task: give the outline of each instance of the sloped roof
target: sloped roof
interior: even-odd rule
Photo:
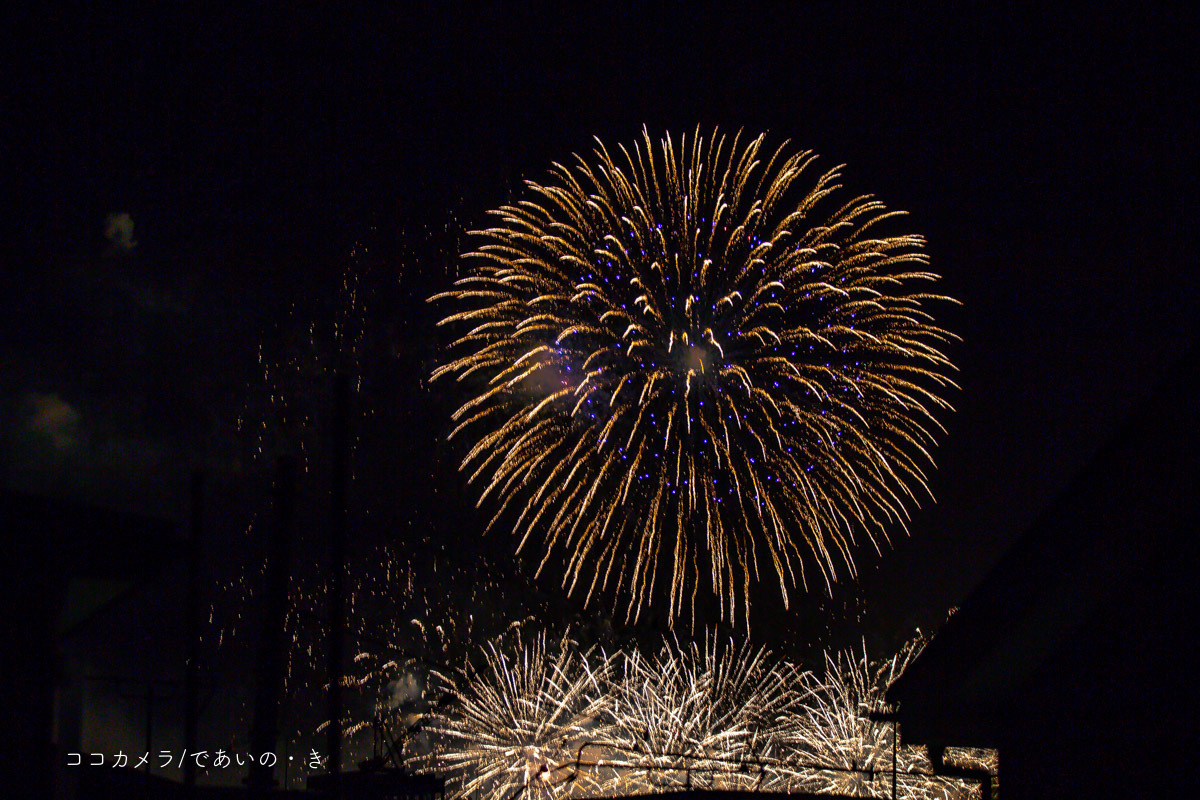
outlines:
[[[957,742],[988,746],[995,744],[997,719],[1022,712],[1012,701],[1046,660],[1068,646],[1071,637],[1097,626],[1095,615],[1119,602],[1136,617],[1171,582],[1196,581],[1197,477],[1200,473],[1194,387],[1200,386],[1196,347],[1190,347],[1113,437],[1007,552],[970,597],[889,690],[888,700],[899,703],[899,716],[909,736],[927,740],[950,736]]]
[[[138,581],[145,580],[163,564],[182,555],[183,547],[172,523],[159,519],[107,509],[77,502],[3,489],[0,493],[0,529],[9,535],[11,557],[5,560],[3,580],[21,597],[31,602],[47,603],[58,612],[55,626],[60,633],[76,625]]]

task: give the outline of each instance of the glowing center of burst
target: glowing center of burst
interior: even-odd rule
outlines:
[[[711,348],[701,345],[690,345],[682,350],[681,355],[682,368],[685,373],[692,371],[703,374],[707,373],[711,369],[713,362]]]
[[[675,331],[670,334],[667,350],[667,361],[681,377],[690,374],[707,375],[717,368],[719,361],[723,356],[721,349],[716,343],[710,330],[706,330],[702,335],[681,331]]]

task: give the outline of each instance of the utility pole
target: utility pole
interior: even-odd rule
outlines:
[[[277,462],[274,503],[275,523],[271,533],[268,552],[256,674],[257,680],[254,717],[251,740],[254,753],[261,754],[274,751],[279,734],[279,703],[283,680],[284,639],[290,564],[290,544],[297,480],[297,459],[292,456],[280,456]],[[246,784],[252,796],[266,797],[277,783],[272,767],[252,762]]]
[[[892,722],[893,732],[892,765],[892,796],[893,800],[897,800],[897,759],[898,737],[898,719],[893,716]]]
[[[187,656],[184,681],[184,744],[186,752],[193,753],[197,750],[200,637],[199,564],[202,554],[201,538],[202,530],[203,472],[196,470],[191,475],[191,525],[188,550],[187,621]],[[184,780],[187,798],[195,797],[196,765],[195,760],[187,760],[184,767]]]
[[[344,369],[339,367],[335,375],[333,390],[331,496],[331,513],[329,533],[329,544],[331,577],[329,591],[329,633],[327,669],[329,680],[327,746],[332,798],[341,798],[341,721],[345,608],[344,587],[349,440],[349,413],[350,391],[349,380]]]
[[[872,711],[868,713],[868,720],[878,722],[891,722],[892,728],[892,794],[893,800],[897,799],[897,774],[898,760],[897,756],[899,732],[899,723],[897,714],[893,711]]]

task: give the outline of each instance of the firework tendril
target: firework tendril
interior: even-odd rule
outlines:
[[[461,469],[495,511],[490,527],[511,525],[521,548],[540,540],[541,569],[559,552],[568,591],[618,596],[633,621],[660,595],[668,599],[667,619],[695,618],[697,593],[707,584],[728,619],[748,611],[752,584],[773,573],[786,607],[790,591],[817,579],[827,589],[843,574],[853,575],[855,543],[865,537],[877,549],[928,493],[927,475],[953,366],[942,349],[955,336],[936,325],[927,307],[950,300],[936,293],[920,235],[884,235],[900,215],[869,196],[840,199],[839,170],[818,171],[813,153],[715,133],[706,139],[699,131],[690,138],[643,141],[613,154],[599,142],[591,158],[553,167],[546,183],[528,182],[521,198],[492,212],[496,224],[474,233],[478,244],[463,257],[473,269],[448,292],[435,296],[458,306],[440,321],[459,332],[435,378],[454,376],[471,396],[454,414],[452,436],[470,440]]]

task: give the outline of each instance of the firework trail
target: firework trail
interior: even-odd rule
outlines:
[[[827,588],[843,569],[853,575],[855,539],[863,535],[877,547],[927,491],[926,474],[952,365],[939,348],[955,337],[935,325],[926,307],[947,299],[927,289],[938,276],[928,271],[921,236],[878,234],[898,216],[870,197],[839,199],[838,170],[816,173],[811,152],[764,151],[763,139],[701,135],[643,142],[613,155],[599,143],[592,159],[554,167],[547,184],[528,183],[523,199],[494,211],[495,226],[476,232],[478,245],[465,256],[475,269],[441,296],[458,306],[440,322],[460,330],[447,361],[433,375],[463,381],[472,396],[454,414],[452,437],[467,437],[471,446],[460,467],[496,509],[491,525],[511,525],[523,549],[531,538],[542,540],[542,568],[557,550],[566,558],[563,585],[590,598],[600,592],[628,598],[626,616],[635,620],[660,592],[667,594],[669,620],[695,615],[696,593],[708,584],[725,617],[748,611],[751,583],[774,572],[783,601],[814,572]]]

